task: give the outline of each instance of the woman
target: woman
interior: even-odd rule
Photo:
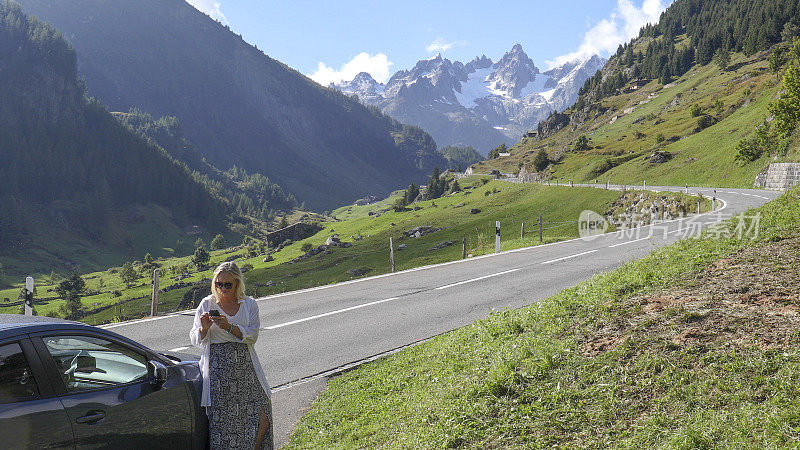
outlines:
[[[196,311],[193,327],[190,334],[192,344],[202,348],[200,363],[203,380],[201,405],[205,407],[209,418],[209,442],[212,449],[226,448],[245,449],[273,449],[270,389],[253,346],[258,337],[260,321],[257,303],[250,297],[246,297],[242,273],[234,262],[223,262],[215,270],[211,286],[212,294],[202,300]]]

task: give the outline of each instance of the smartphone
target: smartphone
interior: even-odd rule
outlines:
[[[210,310],[209,313],[210,316],[213,317],[218,317],[220,316],[220,312],[217,310]]]

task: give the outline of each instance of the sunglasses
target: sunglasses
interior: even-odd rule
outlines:
[[[234,285],[234,283],[232,282],[215,282],[216,287],[218,288],[227,289],[225,290],[231,289]]]

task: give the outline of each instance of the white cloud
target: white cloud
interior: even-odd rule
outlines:
[[[430,53],[439,53],[444,52],[455,46],[460,45],[466,45],[466,41],[449,42],[445,42],[444,38],[438,37],[431,43],[425,47],[425,50]]]
[[[628,41],[637,36],[641,27],[648,23],[656,23],[660,15],[674,0],[643,0],[641,7],[637,7],[632,0],[618,0],[616,8],[612,11],[609,17],[602,20],[587,31],[578,49],[545,62],[551,68],[578,59],[586,59],[595,54],[607,56],[616,51],[619,45]]]
[[[208,15],[214,19],[224,24],[228,23],[225,16],[220,9],[221,5],[219,1],[211,0],[186,0],[189,4],[193,6],[200,11]]]
[[[381,83],[385,83],[390,77],[390,68],[393,64],[384,53],[379,53],[373,56],[365,52],[362,52],[343,65],[338,71],[322,62],[319,62],[317,71],[312,74],[306,75],[323,86],[327,86],[331,83],[352,80],[358,73],[365,72],[369,73],[375,80]]]

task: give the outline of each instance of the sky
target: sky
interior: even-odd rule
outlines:
[[[568,61],[597,54],[607,58],[621,44],[636,36],[642,25],[657,21],[660,14],[674,0],[508,0],[498,3],[468,0],[453,1],[320,0],[185,0],[196,8],[222,23],[273,58],[282,62],[324,85],[354,78],[360,71],[369,72],[378,82],[385,82],[395,71],[411,69],[417,61],[434,57],[438,53],[451,60],[465,63],[484,54],[496,62],[518,42],[540,70],[546,70]]]

